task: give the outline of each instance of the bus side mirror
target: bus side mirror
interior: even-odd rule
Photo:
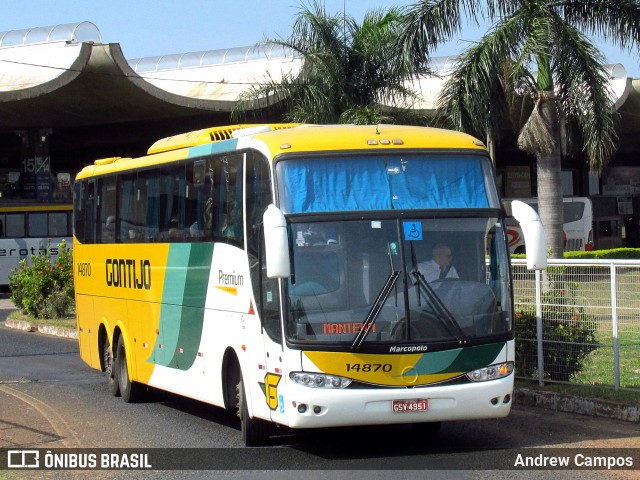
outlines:
[[[265,253],[267,277],[272,278],[288,278],[291,274],[289,254],[289,241],[288,241],[286,220],[282,211],[272,204],[267,209],[263,215],[263,220],[265,240]]]
[[[514,200],[511,203],[511,214],[519,223],[525,239],[526,248],[527,266],[528,270],[538,270],[545,269],[547,265],[547,258],[546,245],[543,226],[537,213],[531,206],[522,201]]]

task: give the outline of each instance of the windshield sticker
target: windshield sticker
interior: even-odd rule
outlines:
[[[403,221],[404,239],[407,241],[423,240],[423,235],[422,226],[421,222],[417,221]]]

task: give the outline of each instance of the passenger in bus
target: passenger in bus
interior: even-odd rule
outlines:
[[[434,281],[452,278],[460,278],[454,266],[451,264],[452,260],[452,252],[450,247],[443,243],[437,243],[432,250],[432,259],[418,264],[418,271],[424,276],[426,281],[430,283]]]
[[[214,203],[213,198],[208,198],[205,206],[204,217],[204,232],[210,233],[212,229],[213,221],[213,215]]]
[[[226,215],[224,217],[224,222],[222,228],[222,236],[228,238],[238,238],[240,233],[236,231],[236,218],[240,211],[240,206],[237,202],[233,201],[228,204]]]
[[[201,231],[200,226],[197,220],[190,225],[189,230],[189,236],[192,238],[199,238],[201,235]]]
[[[169,240],[173,241],[181,239],[183,235],[179,227],[178,217],[172,217],[170,221],[170,223],[168,233]]]
[[[113,243],[115,240],[115,216],[108,216],[106,220],[102,235],[102,243]]]

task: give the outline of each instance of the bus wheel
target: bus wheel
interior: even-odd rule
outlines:
[[[243,440],[246,446],[260,446],[266,444],[269,438],[270,424],[262,419],[254,418],[249,417],[243,380],[241,379],[237,386],[238,410],[238,415],[241,421],[241,428]]]
[[[104,370],[108,380],[108,384],[109,392],[114,396],[120,396],[119,382],[116,373],[114,362],[113,354],[109,340],[106,334],[102,344],[102,357]]]
[[[145,392],[145,388],[142,384],[130,380],[127,365],[127,358],[123,338],[121,335],[118,340],[117,355],[114,363],[115,375],[118,381],[120,393],[123,399],[127,403],[135,403],[141,400]]]

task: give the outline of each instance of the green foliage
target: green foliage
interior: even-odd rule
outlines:
[[[564,258],[571,259],[640,259],[640,248],[614,248],[616,249],[602,250],[595,250],[590,252],[582,251],[577,251],[565,252]]]
[[[563,255],[565,259],[640,259],[640,248],[616,248],[614,249],[587,251],[566,251]],[[524,259],[526,258],[526,254],[514,254],[511,254],[511,258]]]
[[[280,114],[286,122],[326,124],[336,123],[371,124],[385,123],[423,125],[427,122],[426,116],[411,108],[419,96],[407,86],[407,81],[428,70],[420,66],[416,67],[406,64],[397,48],[399,36],[404,30],[403,16],[398,8],[378,9],[367,12],[361,23],[343,12],[329,14],[320,0],[310,0],[308,4],[302,3],[295,19],[291,36],[287,39],[270,39],[265,42],[286,48],[304,61],[302,72],[284,72],[281,78],[266,77],[258,83],[249,87],[239,97],[232,112],[232,118],[241,121],[250,116],[258,120]]]
[[[558,381],[568,381],[582,370],[590,353],[598,347],[596,338],[597,324],[595,318],[585,313],[583,307],[576,305],[575,291],[579,283],[562,281],[563,269],[559,267],[556,272],[549,275],[552,287],[542,295],[543,358],[545,378]],[[536,315],[532,310],[523,310],[516,313],[515,325],[516,331],[516,369],[520,376],[532,376],[537,371],[538,363]]]
[[[39,254],[31,257],[31,265],[27,265],[26,259],[21,260],[19,267],[13,270],[9,278],[9,286],[12,294],[11,299],[15,305],[22,313],[39,319],[64,318],[74,309],[73,260],[72,251],[64,241],[59,246],[60,253],[53,264],[48,248]]]

